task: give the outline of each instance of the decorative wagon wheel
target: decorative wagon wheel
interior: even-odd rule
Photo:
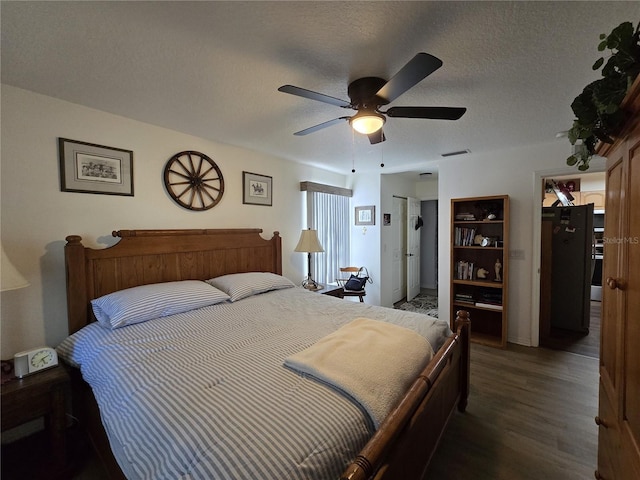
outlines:
[[[200,211],[209,209],[218,204],[224,194],[224,179],[221,171],[214,161],[205,154],[194,151],[183,151],[172,156],[164,167],[164,182],[167,191],[174,201],[186,209]]]

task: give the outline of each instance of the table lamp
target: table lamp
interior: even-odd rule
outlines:
[[[12,263],[6,254],[0,243],[1,256],[0,263],[0,291],[5,291],[19,289],[30,285],[28,281],[24,278]]]
[[[294,251],[306,253],[308,254],[308,273],[307,278],[303,281],[302,286],[310,290],[316,290],[320,288],[317,282],[312,279],[311,274],[311,253],[324,252],[324,250],[319,242],[316,230],[310,228],[306,230],[302,230],[299,241]]]
[[[4,250],[4,249],[0,243],[0,292],[19,289],[30,285],[29,283],[16,268],[9,259]],[[3,360],[1,363],[1,378],[0,382],[3,384],[14,378],[14,375],[12,363]]]

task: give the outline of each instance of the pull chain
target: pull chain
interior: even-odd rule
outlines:
[[[356,172],[355,167],[355,133],[352,127],[351,131],[352,135],[352,173],[354,173]]]

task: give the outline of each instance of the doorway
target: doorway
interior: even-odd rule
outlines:
[[[599,224],[599,217],[604,216],[605,180],[604,171],[587,174],[557,176],[542,179],[544,191],[541,224],[539,329],[539,345],[597,358],[599,354],[600,320],[600,298],[598,294],[602,273],[596,266],[602,261],[601,241],[603,237],[603,230]],[[569,198],[562,198],[568,192]]]
[[[421,214],[422,224],[421,243],[420,247],[421,251],[420,282],[422,291],[427,290],[437,296],[438,280],[438,200],[421,201]]]
[[[419,290],[419,295],[427,295],[437,298],[438,276],[438,200],[427,200],[419,202],[419,221],[409,219],[407,203],[408,199],[400,197],[394,197],[393,215],[400,220],[394,224],[393,255],[393,305],[399,305],[407,300],[407,260],[410,256],[408,234],[408,230],[420,230],[420,239],[418,248],[419,268],[418,276]]]

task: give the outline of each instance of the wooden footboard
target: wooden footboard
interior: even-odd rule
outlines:
[[[469,314],[465,311],[458,311],[456,321],[456,331],[438,352],[415,381],[406,395],[388,416],[361,452],[341,476],[341,480],[374,480],[422,479],[447,424],[456,407],[463,413],[466,408],[469,390],[470,328]]]

